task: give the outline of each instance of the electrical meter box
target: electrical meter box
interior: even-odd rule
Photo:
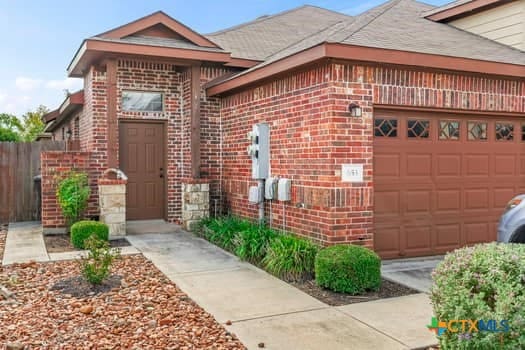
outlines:
[[[262,194],[259,186],[251,186],[249,189],[249,199],[248,197],[249,202],[253,204],[257,204],[261,202],[262,200]]]
[[[252,130],[248,134],[248,140],[251,142],[247,149],[248,154],[252,160],[252,179],[264,179],[269,176],[270,144],[269,145],[270,130],[269,125],[265,123],[261,123],[253,125]]]
[[[274,178],[270,178],[266,179],[265,184],[265,199],[271,200],[277,198],[277,190],[278,178],[276,177],[272,177]]]
[[[291,180],[286,178],[280,178],[278,182],[278,192],[277,199],[280,201],[290,201],[291,199]]]

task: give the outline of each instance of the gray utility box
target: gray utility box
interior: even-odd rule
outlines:
[[[270,129],[268,124],[264,123],[254,124],[251,132],[248,133],[248,138],[251,143],[248,147],[248,155],[251,156],[252,162],[252,179],[266,179],[269,175],[270,145]]]

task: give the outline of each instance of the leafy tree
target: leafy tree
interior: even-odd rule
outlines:
[[[21,132],[23,128],[22,124],[19,119],[15,116],[10,114],[4,113],[0,113],[0,141],[11,141],[16,142],[21,140]]]
[[[22,137],[23,141],[30,142],[35,140],[40,133],[42,133],[45,127],[45,124],[43,120],[43,116],[49,112],[48,108],[42,105],[41,105],[34,111],[29,111],[22,116],[23,122],[23,126]]]

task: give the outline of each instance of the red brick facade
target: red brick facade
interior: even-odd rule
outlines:
[[[273,202],[271,214],[273,225],[307,236],[326,244],[349,242],[373,246],[373,109],[385,105],[414,107],[525,113],[525,83],[522,81],[447,73],[434,73],[406,69],[332,63],[323,65],[224,97],[221,101],[223,148],[223,188],[226,195],[226,206],[235,214],[256,218],[257,208],[247,202],[248,186],[255,184],[250,178],[250,161],[245,152],[247,144],[246,134],[254,123],[267,122],[271,128],[271,173],[276,176],[292,178],[292,201],[286,204]],[[364,163],[365,176],[363,183],[351,184],[341,182],[341,164]],[[350,103],[357,103],[364,109],[362,118],[351,118],[347,108]]]
[[[79,152],[75,151],[69,152],[51,151],[41,153],[42,196],[42,223],[44,228],[47,232],[56,231],[61,231],[65,226],[65,222],[60,209],[56,196],[57,184],[61,177],[66,175],[71,170],[83,172],[88,172],[90,180],[91,194],[86,212],[86,216],[98,215],[98,197],[94,189],[96,189],[96,182],[90,170],[90,154],[87,152]]]
[[[326,61],[308,69],[296,72],[220,97],[206,97],[204,84],[228,73],[232,69],[205,65],[201,67],[201,95],[200,106],[201,128],[201,180],[210,184],[210,209],[255,218],[257,214],[257,207],[249,204],[247,198],[248,188],[256,183],[250,177],[251,162],[246,153],[246,135],[254,123],[267,122],[271,129],[271,175],[292,178],[292,202],[267,202],[266,213],[273,227],[288,230],[326,244],[351,242],[373,247],[374,220],[373,187],[373,110],[386,106],[525,113],[525,85],[523,81],[479,76],[331,62]],[[170,63],[129,58],[117,60],[116,111],[118,120],[139,119],[164,121],[167,129],[167,187],[166,200],[168,221],[177,222],[181,219],[181,186],[191,175],[191,69]],[[108,87],[105,67],[91,67],[85,77],[85,104],[79,123],[80,148],[88,153],[44,154],[42,159],[43,191],[43,222],[45,227],[58,227],[63,223],[54,199],[53,177],[56,169],[68,170],[75,161],[78,169],[88,169],[93,183],[108,166]],[[164,94],[164,111],[155,113],[122,111],[121,98],[123,90],[154,91]],[[353,184],[341,182],[341,164],[364,163],[364,182]],[[363,109],[362,118],[352,118],[347,110],[350,103],[358,103]],[[96,213],[97,189],[94,185],[90,213]]]

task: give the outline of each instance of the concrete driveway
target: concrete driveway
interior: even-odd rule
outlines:
[[[387,279],[425,293],[429,293],[432,284],[431,273],[437,265],[439,263],[443,260],[444,256],[432,256],[432,257],[389,260],[384,260],[382,263],[382,274],[383,278]]]

